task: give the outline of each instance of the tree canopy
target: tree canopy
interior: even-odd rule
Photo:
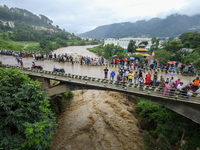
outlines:
[[[137,45],[136,47],[135,43],[136,45],[136,42],[132,40],[129,41],[131,42],[129,42],[127,51],[132,53],[135,52],[136,52]]]
[[[16,70],[0,68],[0,94],[1,92],[0,99],[0,147],[6,150],[15,149],[39,149],[37,150],[49,149],[52,140],[51,136],[53,135],[54,130],[56,127],[56,121],[54,115],[49,108],[49,103],[48,98],[45,93],[41,89],[39,81],[31,81],[27,75],[23,74]]]
[[[164,63],[170,61],[171,55],[171,53],[165,50],[159,50],[155,51],[154,59],[157,59],[160,63]]]

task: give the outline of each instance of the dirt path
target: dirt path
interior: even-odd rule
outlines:
[[[54,138],[52,150],[102,150],[106,149],[111,150],[143,150],[143,140],[141,135],[138,130],[137,124],[137,120],[131,113],[127,111],[127,106],[122,103],[123,99],[124,99],[121,94],[113,92],[100,91],[94,90],[90,90],[86,91],[75,91],[74,103],[71,104],[69,109],[66,112],[62,113],[58,119],[58,126],[53,137]]]
[[[98,45],[88,45],[84,46],[71,46],[60,48],[56,50],[53,51],[53,55],[55,52],[58,56],[58,54],[63,54],[67,53],[68,55],[72,55],[74,57],[86,56],[94,58],[99,56],[97,56],[97,55],[93,53],[88,50],[87,49],[87,48],[91,48],[96,46]]]
[[[23,50],[27,48],[26,47],[30,44],[25,44],[24,48],[23,49]]]

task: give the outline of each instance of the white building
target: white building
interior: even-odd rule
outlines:
[[[123,38],[117,39],[111,38],[107,38],[105,39],[104,40],[104,45],[108,44],[112,44],[120,46],[125,49],[127,49],[130,41],[131,40],[135,41],[137,46],[143,41],[148,41],[148,46],[147,44],[146,49],[150,49],[151,45],[152,45],[151,40],[151,38]],[[160,42],[161,44],[161,41]]]
[[[150,48],[151,44],[151,38],[124,38],[116,39],[112,38],[108,38],[104,40],[104,45],[108,44],[112,44],[120,46],[125,49],[127,49],[127,48],[129,44],[130,40],[132,40],[136,42],[136,45],[140,45],[138,44],[143,41],[148,41],[148,45],[146,47],[147,49]]]
[[[14,22],[12,21],[8,21],[9,28],[10,27],[12,28],[15,27]]]

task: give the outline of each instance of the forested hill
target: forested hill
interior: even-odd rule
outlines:
[[[95,29],[85,33],[78,35],[82,37],[101,38],[113,38],[134,37],[175,37],[185,32],[192,31],[200,31],[200,14],[192,16],[181,15],[177,14],[173,14],[164,19],[155,18],[151,18],[153,19],[147,21],[143,20],[132,23],[128,22],[111,24],[112,25],[106,25],[98,27]]]
[[[38,16],[24,9],[16,8],[8,8],[6,5],[2,6],[0,4],[0,20],[9,21],[17,21],[15,20],[23,21],[30,24],[35,25],[41,25],[45,26],[49,25],[51,26],[53,22],[52,20],[51,20],[47,17],[41,14]]]

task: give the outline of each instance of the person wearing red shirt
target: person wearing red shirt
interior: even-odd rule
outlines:
[[[124,57],[124,64],[125,66],[127,62],[127,58],[125,57]]]
[[[118,57],[117,62],[117,64],[118,66],[120,61]]]
[[[115,64],[117,64],[117,58],[115,58],[114,61]]]
[[[151,75],[149,71],[147,75],[146,73],[146,80],[145,85],[149,85],[151,82]]]

